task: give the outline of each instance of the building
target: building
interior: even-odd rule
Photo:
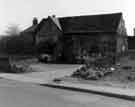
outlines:
[[[64,47],[66,47],[67,48],[63,48],[63,54],[64,58],[70,62],[71,62],[75,61],[77,57],[84,56],[100,55],[105,56],[115,56],[119,55],[124,52],[127,48],[127,44],[126,37],[127,35],[124,21],[122,15],[122,13],[116,13],[112,14],[107,14],[95,15],[83,16],[79,16],[67,17],[59,18],[60,23],[62,27],[63,33],[64,43]]]
[[[26,36],[33,39],[33,45],[35,45],[35,43],[36,39],[35,41],[36,36],[35,38],[37,31],[38,23],[38,19],[35,17],[34,16],[32,23],[32,25],[21,32],[22,37],[23,36]]]
[[[93,57],[100,56],[106,56],[111,57],[109,56],[115,57],[120,55],[127,50],[127,36],[124,19],[123,18],[122,13],[113,13],[111,14],[90,15],[82,16],[62,17],[57,18],[54,15],[44,19],[39,23],[34,31],[35,32],[35,42],[37,47],[37,51],[40,53],[47,53],[52,54],[55,58],[56,60],[59,56],[63,60],[70,63],[74,62],[74,61],[83,59],[83,56],[95,56]]]
[[[128,36],[128,50],[135,50],[135,28],[133,28],[133,35],[131,36],[132,35]]]
[[[40,23],[38,25],[37,30],[38,32],[36,34],[36,44],[38,53],[44,53],[51,54],[55,60],[58,58],[58,55],[59,57],[62,51],[62,46],[61,42],[62,36],[62,29],[60,25],[59,21],[54,15],[52,16],[48,16],[48,18],[42,19]]]
[[[128,36],[128,50],[134,50],[135,48],[135,37],[133,36]]]
[[[135,54],[135,36],[128,36],[128,41],[127,39],[128,43],[128,48],[127,55],[130,56],[134,56]]]

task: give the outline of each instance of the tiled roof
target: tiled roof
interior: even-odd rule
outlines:
[[[89,32],[116,32],[117,29],[122,16],[122,13],[115,13],[111,14],[106,14],[96,15],[80,16],[67,17],[63,17],[59,18],[60,23],[63,31],[65,33],[76,33],[80,32],[81,33],[86,32],[84,33]]]
[[[37,28],[38,24],[37,25],[33,25],[24,30],[23,32],[35,32],[36,28]]]

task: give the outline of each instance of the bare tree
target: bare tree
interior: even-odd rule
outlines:
[[[10,24],[10,26],[9,24],[5,33],[9,36],[15,36],[19,35],[21,30],[20,29],[18,25],[16,24]]]

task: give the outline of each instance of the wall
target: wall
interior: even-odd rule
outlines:
[[[126,51],[127,49],[127,47],[126,38],[118,35],[117,38],[117,53],[120,54]]]
[[[96,56],[97,55],[100,53],[102,55],[113,55],[116,51],[116,40],[114,35],[112,34],[86,34],[88,35],[84,34],[71,34],[67,35],[64,35],[64,47],[66,47],[63,51],[65,59],[69,60],[70,62],[73,61],[74,61],[74,57],[78,56],[89,55],[89,56],[93,55],[93,52]]]
[[[58,56],[60,52],[58,51],[61,51],[61,46],[63,46],[58,44],[61,44],[60,37],[61,39],[62,32],[60,30],[53,21],[49,18],[47,19],[46,20],[42,22],[42,26],[38,33],[37,33],[36,37],[36,41],[37,49],[38,53],[47,53],[51,54],[55,57],[54,59]]]

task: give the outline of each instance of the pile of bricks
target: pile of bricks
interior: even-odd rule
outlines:
[[[86,79],[90,80],[88,79],[93,80],[98,80],[106,75],[107,75],[113,72],[115,69],[110,66],[110,65],[102,63],[92,62],[94,63],[90,63],[86,64],[75,71],[71,76],[73,77],[85,79],[88,80]]]

